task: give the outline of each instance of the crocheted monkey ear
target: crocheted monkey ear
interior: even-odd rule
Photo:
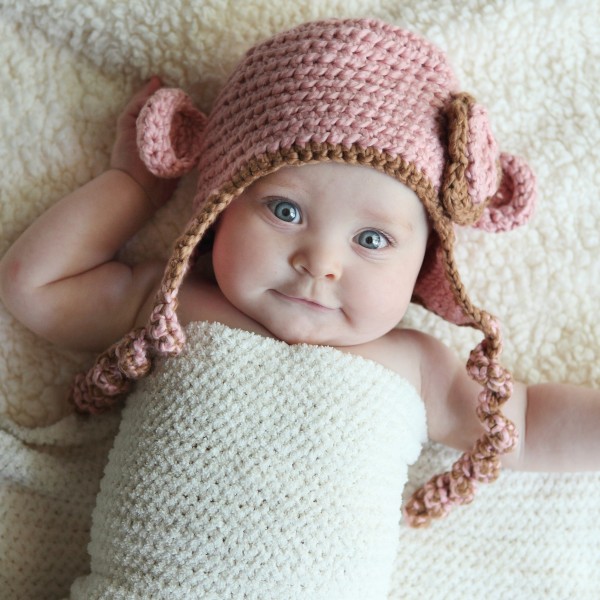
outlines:
[[[496,143],[492,134],[485,108],[477,104],[471,96],[465,93],[458,93],[452,100],[447,111],[449,137],[448,142],[448,159],[444,173],[441,189],[442,202],[453,222],[462,225],[473,225],[483,214],[487,200],[496,192],[498,184],[498,172],[497,167],[498,151]]]
[[[453,222],[459,225],[472,225],[488,231],[506,231],[526,222],[532,214],[536,192],[535,178],[530,168],[523,160],[508,154],[499,154],[485,108],[477,104],[472,97],[465,93],[455,95],[447,110],[449,134],[448,159],[441,188],[442,202]]]
[[[202,134],[206,121],[206,116],[195,107],[190,98],[183,90],[171,88],[161,88],[150,97],[137,118],[137,143],[141,158],[152,173],[160,177],[173,178],[178,177],[190,171],[198,162]]]
[[[529,220],[534,210],[536,195],[536,177],[526,162],[520,158],[509,154],[501,153],[499,161],[502,174],[500,184],[498,189],[487,205],[480,219],[475,223],[475,227],[491,232],[507,231],[523,224]]]

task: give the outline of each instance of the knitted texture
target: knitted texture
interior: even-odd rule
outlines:
[[[439,184],[444,166],[444,148],[439,139],[441,133],[440,112],[458,85],[440,50],[411,33],[389,25],[372,21],[325,22],[307,24],[280,34],[263,44],[250,50],[234,73],[213,107],[203,140],[199,166],[198,204],[225,181],[230,181],[251,158],[313,143],[365,149],[372,148],[411,163],[430,180]],[[428,79],[419,81],[424,69]],[[487,189],[485,198],[495,190]]]
[[[397,551],[402,489],[407,479],[407,464],[415,461],[426,438],[425,407],[412,386],[396,374],[371,361],[332,349],[303,345],[295,346],[218,324],[194,323],[188,325],[186,350],[177,358],[165,360],[129,397],[94,512],[91,544],[92,574],[75,582],[71,598],[132,598],[231,599],[373,600],[386,598],[393,561]]]
[[[454,258],[455,226],[477,226],[489,231],[501,231],[522,224],[531,213],[536,181],[525,163],[499,152],[484,108],[460,89],[445,56],[437,47],[412,33],[380,21],[357,19],[310,22],[278,35],[249,50],[227,82],[208,117],[197,111],[179,90],[161,89],[147,103],[138,117],[138,139],[141,155],[150,170],[161,176],[177,176],[197,159],[199,174],[194,218],[177,242],[166,269],[152,315],[144,331],[118,342],[74,388],[73,400],[80,411],[101,412],[129,391],[130,380],[145,376],[147,365],[137,350],[145,349],[147,357],[176,355],[186,342],[176,314],[178,292],[199,241],[230,202],[254,181],[284,166],[331,160],[378,169],[411,188],[424,203],[434,231],[412,298],[451,322],[475,327],[483,331],[482,360],[496,366],[502,345],[500,329],[494,317],[472,304],[458,273]],[[510,396],[510,386],[491,412],[483,408],[478,413],[486,432],[453,469],[429,483],[437,491],[410,502],[411,524],[420,525],[446,513],[449,505],[470,502],[476,480],[491,481],[497,475],[498,456],[512,449],[517,437],[511,422],[500,420],[500,407]],[[509,439],[505,444],[489,444],[491,418]],[[478,380],[485,389],[495,384],[487,376]],[[121,356],[131,357],[131,368]]]
[[[196,163],[200,154],[199,141],[204,125],[205,117],[194,108],[190,99],[182,90],[166,95],[161,93],[156,95],[150,100],[145,108],[145,128],[138,128],[138,147],[148,151],[144,153],[144,160],[153,172],[163,177],[177,177],[190,170]],[[170,118],[176,114],[176,123],[165,123],[165,116]]]
[[[147,3],[125,2],[6,0],[0,9],[3,136],[2,233],[4,248],[58,197],[104,169],[115,129],[109,125],[141,81],[154,73],[187,90],[208,109],[245,45],[315,16],[373,14],[433,36],[460,68],[460,84],[487,107],[501,150],[518,151],[534,160],[541,187],[547,191],[531,230],[502,235],[464,235],[456,248],[461,276],[469,278],[468,293],[502,317],[506,340],[504,359],[524,381],[564,380],[600,386],[600,322],[596,314],[600,288],[600,213],[598,169],[600,142],[597,99],[600,95],[600,2],[507,2],[406,0],[324,0],[313,2],[252,0],[235,3],[236,26],[225,2],[190,2],[186,0]],[[539,599],[600,599],[600,474],[503,472],[497,484],[481,487],[474,502],[428,530],[404,528],[390,600]],[[0,598],[64,598],[75,576],[87,572],[87,535],[71,535],[80,520],[73,517],[81,477],[93,470],[81,461],[59,487],[65,503],[53,504],[50,493],[34,493],[21,478],[17,488],[6,476],[0,494]],[[60,389],[83,360],[28,334],[0,305],[0,403],[13,419],[31,426],[53,422],[61,413]],[[195,176],[185,180],[174,200],[126,251],[131,261],[168,253],[170,242],[179,229]],[[408,324],[444,339],[465,361],[478,335],[463,328],[453,328],[422,309],[410,310]],[[456,455],[436,444],[426,447],[409,479],[410,489],[452,463]],[[34,450],[30,447],[2,446],[1,461],[10,474],[19,462],[26,478],[32,471]],[[120,413],[115,410],[98,418],[77,419],[82,441],[72,454],[97,460],[82,424],[97,428]],[[55,474],[44,466],[39,469],[39,485]]]

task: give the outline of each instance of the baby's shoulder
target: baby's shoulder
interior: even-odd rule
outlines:
[[[420,392],[422,387],[422,376],[423,368],[427,361],[428,349],[432,342],[433,338],[416,330],[404,328],[397,328],[392,330],[385,335],[372,341],[357,346],[341,348],[343,351],[361,356],[367,359],[372,360],[397,373],[408,381]]]

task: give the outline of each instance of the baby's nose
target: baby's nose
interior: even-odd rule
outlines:
[[[311,244],[295,252],[292,256],[291,263],[294,269],[300,273],[309,275],[316,279],[325,279],[335,281],[340,278],[342,271],[341,261],[337,252],[330,247],[323,244]]]

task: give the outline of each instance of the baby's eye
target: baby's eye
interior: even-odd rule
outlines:
[[[297,224],[301,222],[301,214],[299,208],[292,202],[284,200],[275,200],[268,203],[268,207],[277,218],[285,222]]]
[[[373,230],[365,230],[358,234],[355,239],[357,243],[365,248],[375,250],[384,248],[388,246],[390,242],[383,233]]]

